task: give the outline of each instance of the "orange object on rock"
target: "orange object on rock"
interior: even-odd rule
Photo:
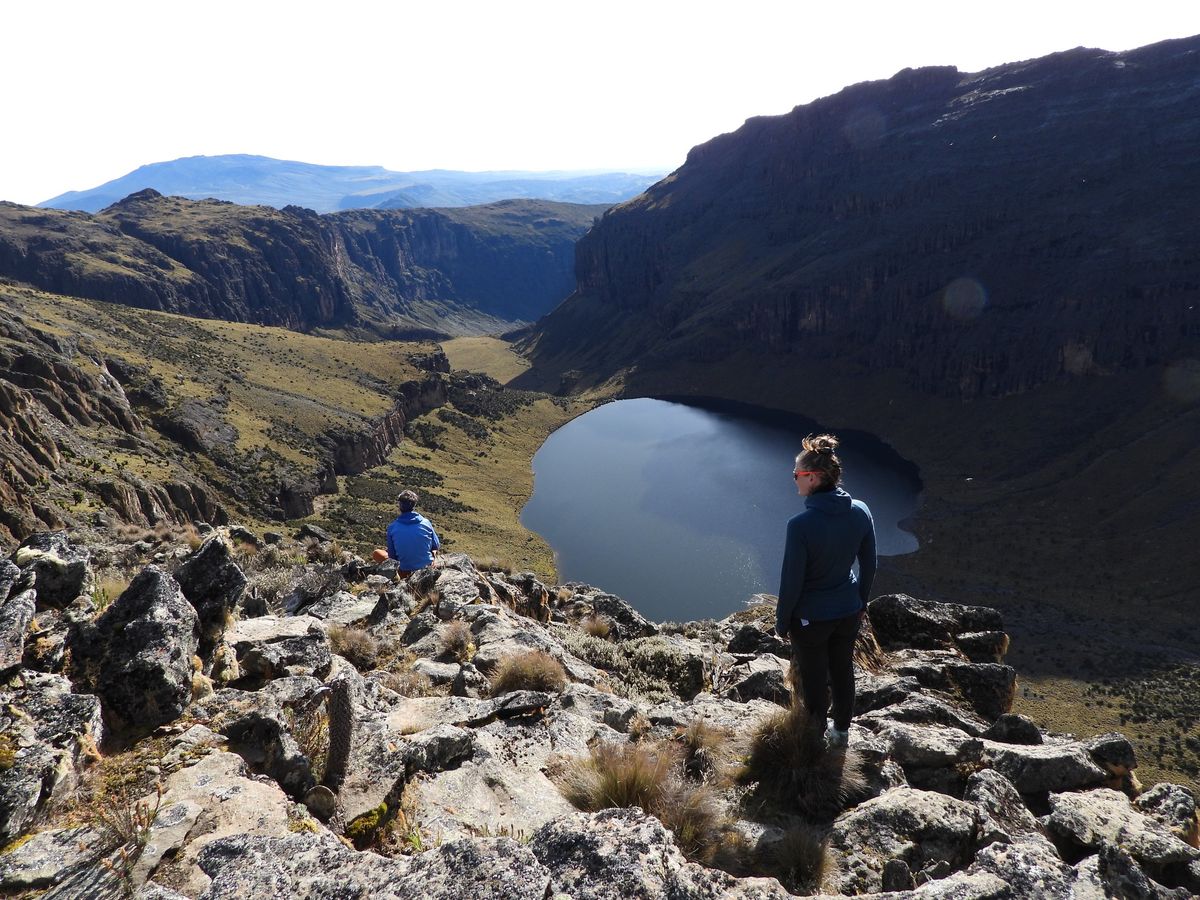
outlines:
[[[388,554],[386,550],[378,548],[372,552],[372,560],[377,563],[382,562],[388,559]]]

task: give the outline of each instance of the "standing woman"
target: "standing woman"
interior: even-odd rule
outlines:
[[[801,680],[803,700],[813,727],[824,729],[830,705],[829,696],[831,686],[833,723],[825,735],[828,747],[845,747],[854,703],[853,648],[877,568],[876,541],[871,513],[865,503],[854,499],[839,486],[843,469],[835,452],[839,441],[831,435],[811,435],[802,440],[803,451],[796,457],[794,477],[799,495],[805,498],[806,509],[788,522],[776,617],[776,633],[791,640],[794,676]],[[856,559],[860,567],[857,577],[851,568]]]

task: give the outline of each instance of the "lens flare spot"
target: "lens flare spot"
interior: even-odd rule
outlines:
[[[1189,358],[1185,358],[1169,364],[1166,368],[1164,375],[1164,389],[1169,396],[1178,401],[1190,404],[1200,401],[1200,360]]]
[[[947,285],[942,293],[941,302],[946,313],[956,319],[965,321],[978,317],[986,306],[987,296],[984,288],[976,279],[966,277],[956,279]]]

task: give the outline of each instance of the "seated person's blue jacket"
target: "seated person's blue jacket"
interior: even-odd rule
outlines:
[[[854,614],[865,608],[877,567],[876,542],[872,516],[867,505],[839,489],[816,493],[805,498],[806,510],[788,522],[776,617],[776,632],[783,637],[801,620],[826,621]],[[856,558],[859,566],[857,579],[851,569]]]
[[[431,521],[412,510],[399,516],[387,527],[387,547],[389,557],[398,561],[400,568],[405,571],[414,571],[427,567],[433,560],[432,551],[440,549],[440,541]]]

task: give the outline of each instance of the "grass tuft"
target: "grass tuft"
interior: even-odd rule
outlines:
[[[592,637],[600,639],[607,639],[611,636],[613,629],[613,624],[611,620],[603,616],[592,615],[585,618],[580,623],[582,628],[585,633]]]
[[[327,631],[332,651],[346,659],[359,671],[366,672],[378,667],[381,650],[381,642],[364,629],[334,623]]]
[[[731,736],[726,730],[709,724],[701,719],[696,719],[688,727],[679,730],[677,737],[683,749],[683,772],[688,778],[699,781],[711,780],[718,775],[723,759],[723,749],[728,746]]]
[[[608,808],[639,808],[659,819],[674,834],[681,851],[692,861],[711,863],[728,841],[730,823],[719,799],[709,786],[687,782],[682,776],[679,750],[668,743],[620,743],[600,742],[592,748],[589,757],[573,761],[556,775],[559,788],[568,801],[581,810],[593,812]]]
[[[506,657],[500,660],[491,678],[491,695],[496,696],[518,690],[528,690],[554,692],[563,690],[567,683],[566,673],[561,664],[547,653],[537,650],[531,650]]]
[[[444,652],[451,656],[461,663],[468,662],[476,649],[472,632],[467,622],[456,620],[445,624],[439,629],[439,636]]]
[[[867,789],[861,756],[855,750],[826,751],[823,729],[811,727],[807,712],[801,704],[795,704],[789,709],[780,711],[764,721],[751,738],[749,753],[735,780],[742,785],[755,785],[758,796],[764,800],[818,820],[832,819],[852,801],[864,795]]]

